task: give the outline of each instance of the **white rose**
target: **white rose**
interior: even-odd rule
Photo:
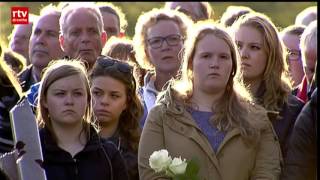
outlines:
[[[170,169],[172,173],[177,174],[184,174],[186,170],[187,164],[186,160],[185,159],[183,160],[182,161],[181,157],[177,158],[174,158],[169,166],[169,170]]]
[[[169,156],[168,155],[168,151],[163,149],[158,151],[153,152],[149,159],[149,164],[151,168],[155,170],[155,172],[159,172],[167,170],[166,169],[170,164],[172,160],[173,159]]]

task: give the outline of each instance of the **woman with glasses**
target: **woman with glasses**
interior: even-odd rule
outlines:
[[[280,172],[280,165],[281,153],[279,144],[276,140],[276,136],[268,119],[266,111],[260,105],[254,105],[249,94],[242,84],[236,81],[237,74],[237,61],[238,57],[235,45],[226,30],[210,21],[198,23],[188,31],[188,37],[185,43],[186,48],[182,64],[182,74],[180,78],[170,82],[167,88],[159,97],[159,102],[150,112],[141,136],[138,155],[140,180],[169,179],[164,173],[157,173],[149,166],[149,158],[152,153],[161,149],[167,149],[171,157],[180,157],[187,160],[196,159],[199,170],[199,180],[229,180],[268,179],[278,179]]]
[[[112,143],[100,138],[91,122],[92,109],[91,104],[91,97],[89,85],[84,64],[79,61],[71,60],[58,60],[52,62],[45,71],[42,80],[39,91],[38,109],[38,113],[39,124],[42,129],[40,131],[40,137],[44,160],[43,165],[48,180],[69,180],[73,179],[82,180],[103,180],[107,179],[116,180],[128,180],[128,175],[124,161],[116,146]]]
[[[147,114],[154,105],[158,94],[163,88],[167,82],[167,81],[176,76],[180,66],[181,61],[180,57],[187,28],[192,24],[192,20],[182,13],[173,10],[165,9],[155,9],[143,14],[138,18],[135,30],[135,34],[133,38],[133,42],[136,58],[141,67],[149,71],[144,78],[144,86],[140,88],[139,92],[142,97],[144,104],[144,115],[139,126],[143,127],[145,119]]]
[[[140,132],[139,121],[141,117],[143,109],[142,108],[141,102],[136,91],[136,82],[133,73],[133,68],[125,62],[117,60],[107,56],[100,56],[94,65],[90,75],[93,110],[96,121],[100,128],[99,133],[100,137],[107,138],[114,142],[125,160],[129,174],[129,180],[139,180],[137,157],[138,147],[140,136]]]
[[[237,20],[232,26],[233,35],[241,57],[240,61],[242,74],[241,79],[249,89],[250,93],[254,98],[256,103],[260,104],[269,112],[269,116],[280,142],[283,157],[286,156],[288,145],[288,140],[290,136],[296,119],[304,104],[303,102],[291,94],[291,84],[288,75],[288,70],[283,46],[279,37],[277,29],[268,17],[259,13],[250,13]]]

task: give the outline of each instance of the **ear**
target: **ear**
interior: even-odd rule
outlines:
[[[102,47],[104,47],[107,41],[107,34],[104,30],[101,35]]]
[[[42,105],[46,108],[48,109],[48,106],[46,98],[45,98],[43,99],[42,100]]]
[[[63,35],[59,35],[59,41],[61,49],[64,51],[65,47],[64,49],[64,39]]]

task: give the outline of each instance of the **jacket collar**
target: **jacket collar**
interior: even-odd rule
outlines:
[[[65,150],[61,149],[53,139],[51,134],[47,128],[42,128],[40,131],[40,135],[42,147],[45,151],[52,152],[63,151]],[[95,130],[92,125],[90,128],[90,137],[86,144],[84,148],[81,152],[84,152],[93,151],[101,147],[99,146],[100,140],[100,138]]]
[[[181,131],[178,133],[182,133],[191,139],[201,147],[201,148],[207,155],[219,171],[217,172],[221,172],[219,169],[219,164],[217,156],[227,142],[234,137],[240,135],[240,131],[237,127],[227,133],[223,141],[219,147],[217,152],[215,154],[209,142],[203,133],[198,133],[202,131],[201,130],[193,119],[191,114],[187,110],[181,101],[175,99],[173,94],[175,93],[172,87],[171,82],[167,88],[164,92],[160,93],[159,98],[159,103],[164,104],[165,108],[164,114],[173,118],[178,122],[174,122],[171,118],[164,118],[164,121],[170,125],[168,126],[177,131]],[[193,130],[187,132],[185,129],[185,125],[190,126],[194,128]]]
[[[160,92],[155,89],[154,80],[155,82],[154,77],[155,79],[154,74],[154,72],[147,72],[147,73],[144,78],[144,80],[145,88],[144,86],[145,91],[147,91],[152,93],[156,96],[158,96],[156,95]]]

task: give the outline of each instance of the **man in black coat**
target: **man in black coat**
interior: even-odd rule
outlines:
[[[284,180],[315,180],[317,177],[317,136],[317,101],[317,89],[315,89],[311,97],[311,99],[305,106],[302,110],[297,119],[293,130],[289,145],[288,152],[285,162],[284,170],[281,179]]]

